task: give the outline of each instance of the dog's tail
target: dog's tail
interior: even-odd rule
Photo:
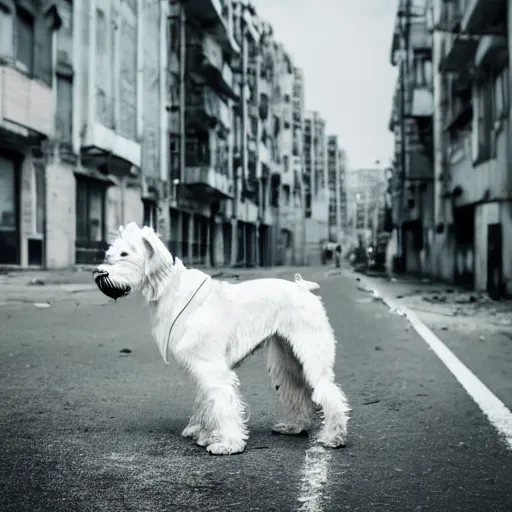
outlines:
[[[297,273],[297,274],[294,275],[294,279],[295,283],[299,285],[301,287],[306,289],[310,291],[312,291],[316,290],[320,288],[320,284],[313,282],[304,280],[301,275]]]

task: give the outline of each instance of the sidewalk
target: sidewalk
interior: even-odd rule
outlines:
[[[368,291],[376,289],[382,295],[393,301],[398,307],[402,305],[416,312],[427,325],[445,330],[450,328],[468,331],[484,331],[503,330],[512,332],[512,300],[493,301],[484,292],[466,291],[455,286],[439,283],[426,279],[418,279],[405,276],[391,278],[373,275],[359,274],[354,272],[354,277],[360,281],[363,287]]]
[[[78,269],[73,268],[60,270],[17,270],[0,273],[0,307],[17,303],[30,303],[45,304],[64,299],[74,294],[97,290],[96,286],[93,281],[90,269]],[[284,266],[268,268],[222,268],[200,269],[213,277],[232,281],[252,279],[260,277],[279,277],[284,276],[291,277],[293,273],[302,271],[300,267],[289,267]]]

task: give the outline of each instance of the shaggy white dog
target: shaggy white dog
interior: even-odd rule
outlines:
[[[245,414],[246,407],[239,394],[239,380],[233,369],[263,344],[268,345],[268,368],[272,383],[293,417],[293,421],[280,423],[274,427],[274,433],[298,434],[311,428],[317,408],[323,412],[323,426],[316,440],[321,444],[333,448],[344,446],[349,408],[344,394],[334,382],[335,338],[320,298],[309,291],[320,286],[303,280],[297,275],[294,282],[278,279],[258,279],[236,284],[213,280],[206,274],[198,270],[185,268],[179,259],[172,256],[153,229],[130,223],[119,234],[106,253],[105,262],[93,271],[95,283],[105,295],[115,299],[128,295],[132,291],[140,291],[146,299],[151,311],[153,336],[167,364],[170,351],[178,364],[189,373],[197,386],[197,396],[194,412],[182,435],[193,439],[213,454],[230,454],[243,452],[248,436]]]

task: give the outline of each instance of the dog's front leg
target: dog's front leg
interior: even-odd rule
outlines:
[[[240,453],[244,451],[246,440],[248,436],[244,418],[245,407],[241,400],[238,392],[239,382],[237,375],[232,371],[225,361],[205,362],[192,363],[189,359],[190,371],[198,384],[201,401],[198,412],[198,417],[201,428],[197,442],[202,445],[206,445],[207,451],[217,455]]]
[[[201,420],[202,408],[204,401],[204,395],[199,388],[196,397],[193,412],[188,424],[182,432],[181,435],[186,438],[190,438],[197,441],[201,438],[201,442],[205,437],[208,437],[204,427]],[[200,441],[198,444],[202,444]]]

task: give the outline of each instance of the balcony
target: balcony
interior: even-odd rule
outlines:
[[[215,38],[220,42],[224,51],[234,54],[241,52],[229,29],[227,20],[226,19],[229,8],[226,0],[193,0],[184,3],[188,18],[193,18],[199,21],[203,29],[210,31]]]
[[[232,125],[230,109],[213,90],[207,86],[200,86],[192,87],[187,92],[186,117],[187,125],[205,131],[219,123],[227,130],[230,130]]]
[[[197,83],[207,83],[220,94],[237,102],[239,98],[234,89],[233,72],[227,63],[223,61],[222,49],[217,43],[209,34],[205,34],[200,42],[193,42],[189,44],[189,48],[188,71]]]
[[[508,53],[508,41],[506,36],[492,35],[486,35],[481,38],[479,42],[476,50],[474,63],[477,68],[489,67],[495,69],[502,69],[507,66],[509,54]]]
[[[426,20],[422,20],[420,21],[416,21],[411,23],[409,40],[409,46],[411,50],[416,51],[424,50],[428,50],[432,48],[432,36],[427,29]]]
[[[88,123],[82,140],[81,149],[82,162],[86,165],[90,164],[96,167],[107,163],[112,167],[126,168],[126,166],[132,166],[140,168],[142,160],[141,157],[142,152],[140,143],[121,136],[112,129],[105,126],[98,122]]]
[[[478,35],[503,35],[506,33],[507,5],[507,0],[469,0],[468,4],[463,15],[461,23],[461,30],[467,33]]]
[[[439,71],[442,73],[456,73],[461,71],[472,64],[478,44],[478,40],[474,37],[461,34],[454,34],[444,41],[443,55],[439,67]]]
[[[228,176],[217,171],[213,168],[209,166],[189,167],[187,165],[184,177],[184,184],[190,189],[196,192],[198,196],[207,197],[212,199],[224,199],[233,197],[231,181]]]
[[[48,137],[53,136],[54,125],[53,90],[42,82],[31,78],[16,69],[5,66],[0,66],[0,123],[9,130],[12,123],[12,129],[21,135],[27,137],[34,133]]]
[[[412,92],[412,99],[410,109],[410,117],[415,118],[432,117],[434,112],[434,103],[433,92],[427,87],[415,87]]]

